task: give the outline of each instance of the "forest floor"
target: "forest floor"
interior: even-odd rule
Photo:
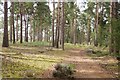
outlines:
[[[70,52],[65,56],[61,57],[63,58],[63,62],[62,60],[61,63],[70,64],[74,64],[76,73],[74,75],[75,78],[114,78],[116,75],[117,73],[118,75],[117,71],[114,73],[110,71],[105,70],[102,66],[102,64],[111,64],[116,63],[118,62],[114,59],[110,57],[108,58],[109,57],[105,58],[106,57],[100,58],[93,58],[93,59],[86,54],[85,50],[76,49],[72,49],[67,51]],[[41,77],[47,77],[52,78],[52,73],[54,69],[54,67],[51,67],[45,71]]]
[[[5,79],[6,77],[11,78],[23,78],[27,77],[48,78],[53,78],[52,73],[56,64],[61,63],[69,64],[73,65],[76,72],[75,71],[74,77],[77,78],[114,78],[118,76],[118,64],[117,66],[118,61],[113,57],[109,56],[102,56],[98,57],[94,56],[90,53],[87,53],[85,47],[77,46],[79,45],[66,44],[65,46],[65,50],[63,51],[60,49],[58,49],[46,46],[37,46],[43,44],[34,43],[34,45],[30,43],[28,44],[18,44],[12,45],[8,48],[1,48],[0,53],[0,54],[2,58],[2,75]]]

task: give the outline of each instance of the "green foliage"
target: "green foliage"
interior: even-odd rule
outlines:
[[[72,79],[73,77],[73,73],[74,75],[75,70],[73,70],[73,64],[72,67],[70,63],[70,65],[64,64],[57,64],[55,67],[55,71],[53,71],[53,75],[54,77],[63,78]]]
[[[112,22],[113,34],[112,33],[113,37],[114,41],[115,40],[114,46],[115,46],[117,50],[120,50],[120,19],[113,19]]]
[[[111,55],[107,52],[95,51],[94,55],[93,53],[92,55],[97,57],[101,57]]]

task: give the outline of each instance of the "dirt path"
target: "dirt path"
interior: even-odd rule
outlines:
[[[64,59],[62,63],[70,63],[75,64],[75,68],[76,72],[74,76],[76,77],[74,78],[113,78],[113,75],[112,75],[108,72],[102,68],[101,69],[100,62],[102,61],[97,59],[97,60],[92,59],[85,54],[85,51],[81,50],[70,50],[69,53],[69,55],[64,57],[63,59]],[[44,72],[43,73],[41,76],[43,78],[47,78],[45,77],[50,78],[52,78],[52,71],[54,70],[54,66],[51,66],[53,67],[49,67],[51,68],[49,69]]]

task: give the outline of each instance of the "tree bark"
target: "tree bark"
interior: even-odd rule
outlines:
[[[8,17],[7,19],[8,15],[8,11],[7,6],[8,8],[7,2],[4,2],[4,29],[3,42],[2,47],[8,47],[9,46],[8,35]]]
[[[60,2],[58,0],[58,2],[57,15],[57,21],[56,25],[57,23],[56,28],[56,48],[59,48],[59,34],[60,22]]]
[[[24,42],[23,41],[23,37],[22,33],[23,35],[22,30],[22,8],[23,4],[21,2],[20,5],[20,17],[21,19],[20,18],[21,22],[20,26],[21,24],[20,35],[20,43]]]
[[[90,42],[90,36],[91,32],[90,21],[90,16],[88,16],[88,24],[87,37],[87,43],[89,46]]]
[[[64,11],[64,2],[62,2],[62,21],[61,32],[61,36],[62,34],[61,38],[62,50],[64,50],[64,28],[65,24]]]
[[[12,44],[12,31],[13,33],[12,29],[13,31],[12,26],[12,14],[10,14],[10,22],[9,20],[10,24],[10,41]]]
[[[55,45],[54,36],[54,26],[55,14],[55,5],[54,0],[53,1],[53,12],[52,25],[52,47],[56,46]]]
[[[27,16],[27,20],[26,31],[26,42],[28,42],[28,25],[29,23],[28,18]]]
[[[15,44],[15,32],[14,19],[14,2],[12,2],[12,21],[13,33],[13,44]]]
[[[27,17],[27,21],[26,19],[26,15],[24,15],[25,28],[25,41],[28,42],[28,14]]]
[[[38,20],[37,27],[38,27],[37,30],[37,38],[39,42],[40,40],[40,27],[39,22]]]
[[[76,21],[77,17],[77,12],[75,10],[75,12],[74,24],[73,27],[74,25],[74,29],[73,42],[75,46],[76,44],[76,35],[77,37],[76,32],[76,27],[77,29],[76,25],[77,27],[76,23],[77,25],[77,19]]]
[[[109,53],[112,53],[113,51],[113,39],[112,32],[113,34],[112,25],[112,17],[113,9],[113,5],[112,0],[111,0],[110,5],[110,27],[109,28],[110,36],[109,49]]]
[[[43,40],[43,36],[42,32],[43,30],[41,25],[40,27],[40,40],[41,42]]]
[[[16,22],[17,20],[16,25],[16,39],[18,42],[18,30],[19,32],[18,20],[19,15],[17,13],[17,18]]]
[[[94,28],[95,32],[95,37],[94,46],[98,46],[98,39],[97,41],[98,37],[98,1],[96,0],[96,11],[95,24],[95,30]]]
[[[47,38],[46,39],[48,43],[49,40],[49,31],[47,27],[46,32],[46,36]]]
[[[36,31],[36,27],[35,18],[33,21],[33,42],[35,42],[35,37]],[[34,16],[33,15],[33,17],[34,17]]]
[[[120,30],[119,32],[117,29],[118,28],[118,27],[117,26],[119,25],[116,26],[115,24],[115,27],[116,27],[117,27],[117,28],[116,28],[111,29],[113,30],[113,34],[115,34],[113,37],[113,42],[114,46],[113,44],[114,50],[113,52],[115,53],[119,53],[119,39],[118,41],[119,37],[118,38]],[[113,2],[113,12],[112,10],[113,14],[112,12],[113,18],[113,22],[117,23],[119,15],[118,17],[118,2]],[[114,26],[111,26],[113,27],[114,27]],[[116,35],[116,33],[117,33],[117,34]]]

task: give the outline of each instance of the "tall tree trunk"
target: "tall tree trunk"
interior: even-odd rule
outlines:
[[[43,36],[42,32],[43,30],[41,25],[40,27],[40,40],[41,42],[43,40]]]
[[[25,43],[26,41],[26,15],[24,13],[24,21],[25,25],[24,23],[25,27]]]
[[[87,43],[89,46],[90,42],[90,36],[91,32],[90,21],[90,16],[88,16],[88,23],[86,24],[88,24],[87,37]]]
[[[62,34],[61,38],[62,50],[64,50],[64,29],[65,23],[64,10],[64,1],[62,4],[62,21],[61,32],[61,36]]]
[[[47,34],[46,36],[47,32],[45,27],[43,31],[44,31],[43,41],[47,41]]]
[[[9,20],[10,24],[10,41],[12,44],[12,31],[13,33],[12,29],[13,31],[12,26],[12,14],[10,14],[10,22]]]
[[[60,22],[60,2],[58,0],[58,4],[57,15],[57,19],[56,32],[56,48],[59,48],[59,34]]]
[[[104,3],[103,1],[101,4],[101,11],[99,21],[98,23],[100,24],[99,31],[99,46],[102,46],[103,42],[103,28],[101,28],[105,25],[103,24],[104,22],[103,23],[104,18],[103,20],[104,16],[103,14],[104,10],[104,5],[103,7]]]
[[[17,13],[17,18],[16,22],[17,20],[16,25],[16,39],[18,42],[18,30],[19,32],[18,20],[19,15]]]
[[[21,22],[20,26],[21,24],[20,35],[20,42],[21,44],[23,40],[23,36],[22,33],[23,35],[22,30],[22,8],[23,4],[21,2],[20,5],[20,17],[21,19],[20,18]]]
[[[85,40],[84,35],[85,37],[84,27],[83,25],[81,30],[80,34],[81,32],[80,44],[84,43]]]
[[[118,28],[113,28],[113,34],[115,34],[113,37],[113,42],[114,46],[113,44],[114,49],[114,53],[119,53],[119,44],[118,46],[119,42],[119,39],[118,41],[119,37],[118,38],[119,34],[120,31],[116,30],[119,28],[117,26],[119,25],[115,26],[117,25],[111,27],[116,27]],[[112,13],[113,17],[113,22],[117,23],[118,19],[118,2],[113,2],[113,15]],[[116,35],[116,33],[117,33],[117,34]]]
[[[15,44],[15,32],[14,19],[14,2],[12,2],[12,20],[13,32],[13,44]]]
[[[47,39],[46,37],[47,43],[49,40],[49,32],[47,31],[49,31],[47,27],[46,32],[47,37],[46,35]],[[49,26],[48,25],[48,27],[49,27]]]
[[[74,19],[73,17],[70,21],[70,42],[73,43],[73,37],[74,35],[73,36],[74,28],[73,30],[74,26],[73,28],[74,23]]]
[[[4,29],[3,42],[2,47],[8,47],[9,46],[8,35],[8,11],[7,6],[8,8],[7,2],[4,2]]]
[[[98,1],[96,0],[96,10],[95,23],[95,30],[94,28],[95,33],[95,37],[94,46],[98,46],[98,39],[97,41],[98,37]]]
[[[112,25],[112,19],[113,7],[112,8],[113,5],[112,0],[111,0],[110,5],[110,27],[109,28],[110,36],[109,49],[109,53],[112,53],[113,51],[113,39],[112,32],[113,34]]]
[[[76,36],[77,38],[76,32],[76,27],[77,29],[76,25],[77,27],[76,23],[77,25],[77,19],[76,21],[77,17],[77,12],[75,10],[75,14],[74,23],[74,29],[73,42],[75,46],[76,42]]]
[[[24,15],[25,28],[25,41],[28,42],[28,16],[26,21],[26,15]]]
[[[28,27],[29,27],[28,24],[29,23],[27,18],[27,38],[29,42],[28,35],[29,32],[30,38],[31,43],[32,41],[35,42],[35,23],[32,17],[30,19],[30,28],[28,32]]]
[[[53,1],[53,12],[52,25],[52,47],[56,46],[55,45],[54,36],[54,26],[55,14],[55,5],[54,0]]]
[[[36,29],[35,25],[36,27],[35,19],[36,18],[34,18],[33,23],[33,42],[35,42],[35,37],[36,33],[35,29],[36,31],[35,27]],[[33,18],[34,16],[34,15],[33,13]],[[32,23],[31,24],[32,26]],[[32,27],[31,26],[31,28],[32,28]]]
[[[37,38],[39,42],[40,40],[40,26],[38,21],[37,25],[38,29],[37,30]]]
[[[26,15],[27,17],[27,21],[24,17],[25,25],[25,41],[28,42],[28,15]]]
[[[35,27],[36,29],[35,25],[36,26],[35,20],[33,20],[33,42],[35,42],[35,37],[36,31]]]

